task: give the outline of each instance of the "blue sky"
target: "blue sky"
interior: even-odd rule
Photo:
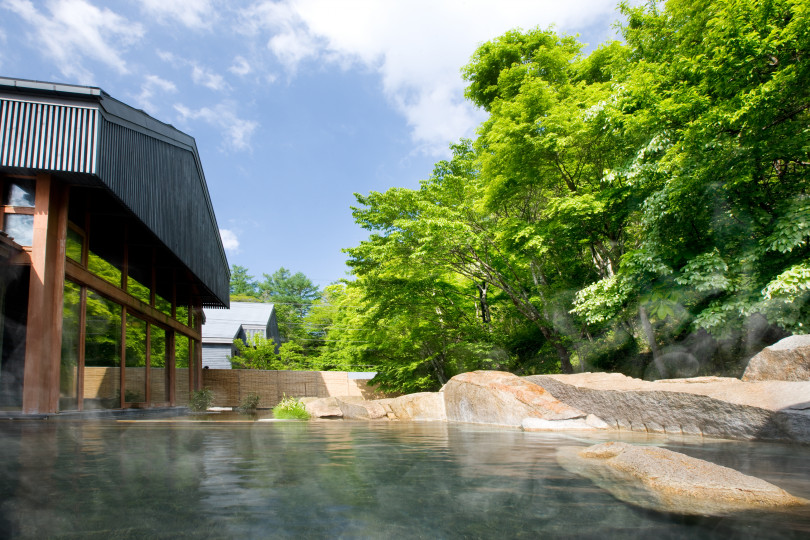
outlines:
[[[346,276],[345,256],[340,249],[356,245],[368,235],[353,222],[350,209],[356,192],[383,191],[391,187],[414,188],[431,173],[434,162],[449,157],[448,144],[472,135],[484,116],[463,99],[464,84],[459,71],[480,44],[511,29],[555,26],[558,32],[576,34],[592,47],[614,36],[615,0],[289,0],[266,1],[177,0],[0,0],[0,76],[97,86],[117,98],[185,131],[196,139],[229,262],[247,267],[257,277],[283,267],[304,273],[321,287]]]

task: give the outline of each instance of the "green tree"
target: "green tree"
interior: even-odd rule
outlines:
[[[680,336],[685,328],[705,329],[742,347],[750,317],[757,312],[788,331],[800,330],[807,322],[808,272],[807,230],[804,226],[810,163],[808,159],[810,106],[810,26],[807,3],[787,0],[770,2],[734,1],[703,2],[685,1],[622,8],[628,20],[622,31],[632,52],[629,81],[616,100],[632,111],[632,122],[645,127],[657,152],[632,161],[616,175],[632,177],[634,185],[651,187],[638,221],[635,247],[624,256],[618,276],[590,286],[579,293],[575,309],[590,321],[624,319],[638,312],[652,352]],[[729,367],[713,366],[736,375],[743,365],[735,361]],[[663,376],[668,367],[658,364]]]
[[[258,285],[253,276],[249,275],[249,270],[245,267],[237,265],[233,265],[231,270],[230,289],[231,299],[235,301],[235,297],[242,297],[255,298],[259,296],[258,291]]]
[[[320,296],[320,289],[307,277],[301,271],[293,274],[286,268],[282,267],[272,274],[263,274],[264,280],[258,283],[257,288],[259,297],[265,302],[271,302],[275,304],[279,330],[284,341],[297,341],[302,347],[307,348],[310,341],[318,338],[307,332],[305,319],[312,305]]]

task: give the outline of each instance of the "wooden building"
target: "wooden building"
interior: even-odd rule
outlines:
[[[202,364],[204,368],[219,369],[231,369],[231,358],[236,355],[235,339],[240,339],[247,345],[257,336],[267,339],[273,339],[276,346],[276,352],[281,343],[274,304],[270,303],[232,302],[229,309],[204,309],[205,321],[202,327]]]
[[[184,405],[190,391],[201,385],[201,327],[204,307],[228,307],[230,273],[194,138],[113,98],[98,88],[0,78],[0,187],[2,216],[0,245],[0,410],[28,413]]]

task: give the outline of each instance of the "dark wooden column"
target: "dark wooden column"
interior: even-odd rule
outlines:
[[[68,192],[67,188],[48,174],[37,174],[30,279],[23,394],[23,412],[28,413],[58,412],[64,278]]]

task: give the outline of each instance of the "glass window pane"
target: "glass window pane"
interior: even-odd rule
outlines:
[[[35,207],[35,180],[13,179],[15,180],[5,180],[5,190],[3,202],[7,206],[30,207]]]
[[[151,304],[151,293],[150,288],[142,284],[131,276],[127,276],[127,292],[136,298],[147,304]]]
[[[125,397],[125,402],[146,402],[146,332],[147,324],[142,320],[128,313],[126,323],[126,344]]]
[[[189,311],[187,306],[184,306],[178,303],[176,310],[176,320],[181,323],[185,325],[189,325]]]
[[[122,271],[114,265],[97,255],[91,251],[88,257],[88,267],[89,271],[101,278],[117,287],[121,287]]]
[[[165,365],[166,355],[166,333],[163,329],[152,325],[151,330],[150,359],[150,386],[151,402],[156,403],[164,403],[169,401],[168,370]]]
[[[102,297],[93,291],[87,291],[84,385],[84,409],[113,408],[120,408],[120,350],[121,328],[121,306]]]
[[[188,338],[176,333],[175,346],[175,400],[176,405],[187,405],[189,397],[189,355],[190,351]]]
[[[60,370],[60,387],[59,410],[76,410],[78,406],[78,377],[80,334],[80,298],[81,288],[76,284],[66,279],[64,289],[62,339]]]
[[[70,228],[68,228],[66,242],[66,256],[71,259],[81,264],[82,260],[83,238],[81,234]]]
[[[33,230],[34,216],[23,214],[5,214],[4,227],[4,231],[18,244],[24,246],[31,246],[33,243]]]
[[[160,311],[171,318],[171,302],[167,300],[158,294],[155,295],[156,301],[155,307]]]

